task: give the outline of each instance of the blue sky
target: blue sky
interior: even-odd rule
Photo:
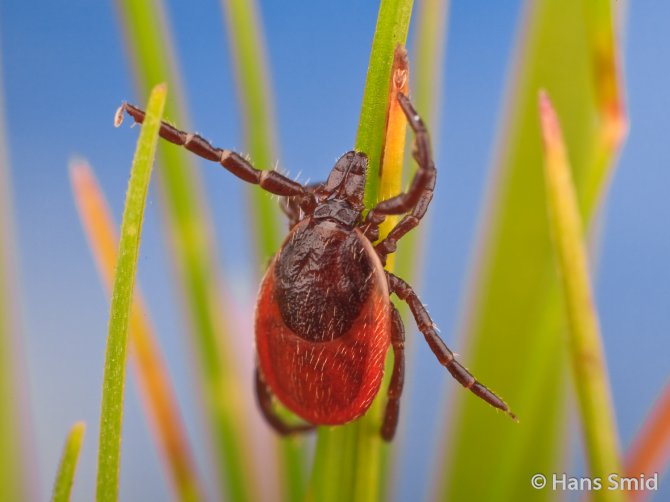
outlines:
[[[114,7],[104,2],[26,2],[7,0],[0,5],[0,41],[22,290],[24,347],[40,499],[46,498],[66,431],[75,420],[86,419],[89,429],[74,499],[89,500],[93,487],[100,386],[108,307],[74,209],[66,169],[72,155],[84,155],[92,164],[119,220],[136,130],[114,130],[112,115],[122,100],[144,100],[135,95]],[[670,108],[670,29],[670,3],[657,1],[630,2],[623,45],[625,75],[631,127],[602,220],[602,242],[597,281],[597,296],[623,445],[627,445],[669,375],[670,331],[670,232],[666,231],[670,215],[670,158],[666,126]],[[489,2],[454,0],[451,5],[439,136],[433,138],[440,174],[425,267],[431,272],[420,288],[425,303],[441,307],[432,311],[448,342],[454,342],[481,204],[521,11],[518,1]],[[302,7],[281,2],[261,2],[276,104],[280,166],[304,180],[324,177],[337,157],[353,145],[377,7],[374,3],[346,0]],[[190,112],[190,124],[223,147],[241,149],[238,111],[219,2],[213,0],[168,5],[168,10]],[[151,189],[140,259],[140,278],[164,346],[201,464],[207,463],[191,380],[192,369],[160,225],[157,192]],[[435,440],[423,431],[436,427],[441,411],[434,393],[453,385],[425,346],[416,344],[415,374],[404,402],[408,408],[403,466],[397,493],[400,500],[426,490]],[[243,219],[229,217],[245,211],[240,183],[201,162],[226,277],[240,303],[252,300],[256,286],[250,278],[249,249]],[[125,430],[122,499],[127,500],[163,499],[168,491],[130,385]]]

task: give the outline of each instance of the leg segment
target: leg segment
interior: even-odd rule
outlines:
[[[280,206],[285,215],[287,216],[289,229],[292,229],[298,222],[302,220],[304,214],[313,211],[316,203],[315,192],[318,192],[324,185],[324,183],[316,183],[303,186],[307,195],[303,196],[286,197],[282,198]]]
[[[305,190],[302,185],[273,170],[259,170],[253,167],[246,159],[236,152],[215,147],[199,135],[182,131],[165,122],[161,122],[159,133],[160,137],[176,145],[183,146],[188,150],[205,159],[219,163],[237,177],[249,183],[257,184],[270,193],[282,196],[305,196]],[[117,111],[115,117],[115,124],[118,128],[122,122],[124,113],[128,114],[138,123],[143,123],[145,112],[131,104],[125,103]]]
[[[387,255],[395,251],[397,241],[408,232],[416,226],[424,215],[432,198],[436,180],[436,171],[432,157],[429,135],[427,129],[408,98],[402,94],[398,94],[398,100],[415,135],[415,144],[413,156],[418,164],[418,168],[408,191],[386,200],[380,202],[368,213],[364,225],[369,229],[366,234],[374,234],[374,229],[384,220],[387,215],[396,215],[413,211],[407,215],[396,225],[385,239],[375,247],[383,263]]]
[[[391,441],[394,437],[397,425],[399,412],[399,401],[402,393],[404,381],[404,368],[405,364],[404,353],[404,347],[405,335],[403,323],[399,313],[395,306],[391,305],[392,309],[392,324],[391,341],[394,353],[394,365],[390,383],[388,388],[387,401],[381,433],[382,437],[385,441]]]
[[[309,424],[287,424],[277,415],[272,406],[272,396],[270,390],[263,380],[259,369],[256,367],[255,376],[255,385],[257,398],[262,414],[270,426],[279,434],[283,436],[299,433],[307,432],[314,429],[314,426]]]
[[[453,353],[440,338],[427,311],[414,291],[405,281],[390,273],[386,272],[389,283],[389,289],[408,304],[417,324],[418,328],[424,336],[431,349],[439,361],[459,383],[483,400],[508,414],[512,419],[517,420],[516,416],[511,412],[505,402],[494,393],[476,380],[473,375],[456,360]]]

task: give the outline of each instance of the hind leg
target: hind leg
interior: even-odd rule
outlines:
[[[272,395],[270,389],[263,380],[260,370],[256,367],[255,376],[255,386],[258,403],[262,413],[265,419],[272,428],[279,434],[283,436],[299,433],[307,432],[314,429],[314,426],[309,424],[287,424],[282,419],[274,410],[272,404]]]
[[[389,290],[407,303],[416,321],[418,329],[424,336],[429,346],[439,361],[459,383],[486,402],[509,415],[512,419],[517,420],[516,416],[511,412],[505,402],[492,391],[479,382],[469,371],[456,360],[453,353],[440,338],[426,309],[412,288],[405,281],[390,273],[386,272],[389,283]]]
[[[404,350],[404,345],[405,335],[403,323],[399,313],[395,306],[391,305],[392,309],[392,324],[391,341],[394,354],[394,365],[390,383],[388,389],[388,394],[384,417],[381,432],[382,438],[386,441],[391,441],[394,437],[397,426],[399,411],[399,401],[403,390],[405,361]]]

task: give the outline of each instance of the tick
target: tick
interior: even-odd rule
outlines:
[[[389,442],[395,433],[404,378],[404,327],[398,311],[389,299],[392,293],[407,303],[419,329],[438,360],[460,384],[491,405],[516,418],[502,399],[475,379],[440,338],[426,308],[408,283],[384,269],[387,256],[396,250],[397,241],[420,223],[432,198],[437,177],[427,129],[407,97],[399,93],[398,101],[415,135],[414,158],[419,165],[408,191],[378,203],[364,216],[363,200],[368,158],[363,152],[349,151],[339,159],[324,183],[303,185],[273,170],[257,170],[239,153],[215,147],[199,135],[181,131],[163,121],[160,128],[161,137],[225,168],[239,178],[283,198],[281,205],[289,220],[290,232],[269,266],[261,283],[255,314],[255,336],[257,355],[255,385],[260,409],[268,422],[280,435],[310,430],[316,425],[341,425],[359,418],[367,411],[380,388],[387,350],[392,346],[394,362],[381,431],[382,437]],[[272,404],[273,396],[308,424],[287,424],[275,413]],[[125,112],[140,124],[144,121],[144,111],[124,102],[115,115],[115,125],[119,126]],[[379,225],[390,215],[405,215],[386,237],[379,242]]]

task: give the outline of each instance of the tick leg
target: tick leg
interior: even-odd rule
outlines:
[[[405,335],[403,323],[399,313],[395,306],[391,305],[392,309],[392,324],[391,341],[394,353],[394,362],[393,371],[388,389],[387,401],[381,433],[382,437],[385,441],[391,441],[394,437],[397,425],[399,412],[399,401],[402,393],[404,381],[404,370],[405,364],[404,347]]]
[[[492,406],[501,410],[508,414],[512,419],[517,420],[516,416],[511,412],[505,402],[494,393],[475,379],[473,375],[456,360],[453,352],[449,349],[436,332],[433,322],[424,306],[409,284],[391,273],[386,272],[389,283],[389,289],[408,304],[417,324],[418,328],[424,336],[431,349],[439,361],[459,383]]]
[[[255,376],[255,384],[257,399],[262,413],[265,419],[272,428],[279,434],[283,436],[299,433],[307,432],[314,429],[314,426],[309,424],[286,424],[276,413],[273,408],[271,391],[263,380],[260,370],[256,367]]]
[[[219,163],[237,177],[249,183],[259,185],[267,191],[273,194],[283,196],[304,196],[306,192],[302,185],[273,170],[260,170],[255,168],[242,156],[236,152],[215,147],[199,135],[182,131],[165,122],[161,122],[159,133],[160,137],[176,145],[182,146],[188,150],[205,159]],[[118,128],[122,121],[125,112],[138,123],[144,122],[145,112],[129,103],[123,103],[116,113],[115,118],[115,124]]]
[[[393,228],[387,237],[375,246],[381,260],[384,264],[387,255],[395,252],[398,240],[417,225],[424,216],[431,201],[436,180],[436,171],[431,151],[429,134],[422,120],[407,97],[403,93],[398,93],[398,100],[415,135],[415,143],[413,156],[417,163],[418,167],[408,191],[380,202],[369,212],[363,225],[366,229],[366,234],[374,235],[374,229],[382,223],[387,215],[397,215],[412,212],[403,217],[399,223]]]
[[[292,229],[304,216],[304,214],[309,213],[313,210],[316,204],[314,193],[319,191],[324,185],[324,183],[315,183],[303,186],[307,194],[303,196],[286,197],[282,198],[280,206],[282,210],[288,219],[289,229]]]

